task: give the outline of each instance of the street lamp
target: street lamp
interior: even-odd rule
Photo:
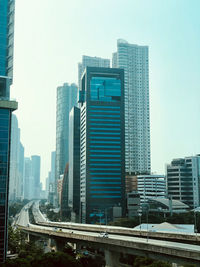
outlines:
[[[194,208],[194,231],[196,234],[196,238],[197,236],[197,223],[196,212]]]
[[[149,209],[150,207],[148,203],[145,203],[143,206],[143,207],[145,210],[146,214],[147,228],[147,243],[148,241],[148,237],[149,239],[148,232],[148,221]]]

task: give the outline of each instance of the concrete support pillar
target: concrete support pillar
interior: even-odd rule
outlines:
[[[117,252],[112,251],[108,250],[105,250],[105,255],[106,267],[113,267],[120,266],[119,260],[120,256],[121,255]]]
[[[27,239],[26,239],[29,244],[30,241],[30,237],[29,232],[27,235]]]

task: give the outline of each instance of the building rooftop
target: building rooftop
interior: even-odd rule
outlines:
[[[141,227],[141,230],[147,230],[151,232],[166,232],[183,233],[194,233],[194,225],[184,224],[171,224],[167,222],[164,222],[160,224],[142,224],[135,227],[134,230],[140,230]]]

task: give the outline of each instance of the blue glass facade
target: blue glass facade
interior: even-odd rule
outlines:
[[[0,0],[0,38],[0,76],[6,76],[7,62],[7,26],[8,8],[8,0]]]
[[[0,263],[4,261],[6,256],[7,242],[7,228],[8,206],[9,175],[10,155],[10,139],[11,117],[11,112],[17,108],[17,103],[14,101],[9,101],[10,93],[10,83],[12,82],[13,68],[13,53],[14,31],[14,8],[15,0],[0,0]]]
[[[5,247],[6,249],[7,243],[7,231],[8,201],[8,191],[9,179],[8,181],[9,173],[9,164],[10,136],[10,129],[11,111],[8,109],[1,109],[0,107],[0,263],[4,260],[6,252]]]
[[[124,211],[124,182],[125,176],[124,171],[124,114],[123,81],[123,70],[117,69],[96,68],[88,67],[82,81],[82,90],[81,94],[85,100],[82,102],[81,113],[81,210],[82,222],[91,223],[99,222],[101,216],[101,223],[105,218],[106,209],[107,210],[115,206],[121,206]]]

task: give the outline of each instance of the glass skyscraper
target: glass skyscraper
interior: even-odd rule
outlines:
[[[124,194],[125,196],[125,156],[124,152],[125,148],[124,133],[124,71],[120,69],[86,67],[86,70],[82,78],[81,89],[79,97],[79,101],[81,104],[80,148],[81,146],[80,173],[81,221],[84,223],[91,223],[102,222],[107,212],[107,219],[109,222],[108,210],[114,207],[121,207],[123,212],[125,211]]]
[[[65,83],[64,85],[57,88],[57,93],[56,116],[56,151],[55,174],[55,190],[57,187],[57,180],[59,179],[60,175],[64,174],[66,163],[68,163],[69,157],[68,158],[69,152],[69,140],[68,142],[69,134],[69,114],[72,107],[77,105],[78,99],[78,89],[76,84],[71,84]],[[56,189],[55,196],[56,196],[55,201],[55,205],[58,205],[58,197]]]
[[[17,102],[13,101],[10,101],[10,84],[12,83],[13,57],[13,48],[14,26],[14,0],[0,0],[0,263],[4,261],[6,257],[7,243],[7,230],[8,208],[9,177],[10,153],[11,119],[13,110],[17,109]]]

